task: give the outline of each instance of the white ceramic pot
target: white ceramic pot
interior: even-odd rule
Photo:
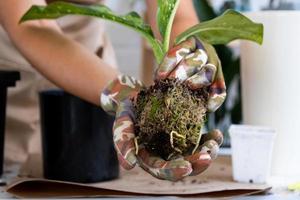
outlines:
[[[276,129],[277,135],[274,146],[274,150],[272,162],[272,175],[300,177],[300,86],[300,12],[296,11],[267,11],[263,12],[250,13],[246,14],[253,20],[264,24],[264,41],[262,46],[249,42],[242,42],[241,47],[241,65],[242,87],[243,118],[245,124],[259,125],[268,126]]]

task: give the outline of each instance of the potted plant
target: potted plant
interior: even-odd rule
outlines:
[[[180,0],[158,0],[157,22],[162,40],[155,38],[150,26],[144,22],[142,18],[135,12],[131,12],[125,15],[118,15],[113,12],[107,7],[103,5],[80,5],[63,2],[55,2],[45,6],[34,6],[22,17],[21,22],[37,19],[54,19],[68,15],[84,15],[97,17],[118,23],[128,27],[140,33],[147,41],[153,50],[157,63],[161,63],[165,55],[169,50],[170,43],[178,44],[186,40],[192,36],[198,38],[204,42],[210,44],[225,44],[236,39],[242,39],[251,40],[260,44],[262,43],[263,26],[253,22],[241,14],[233,10],[229,10],[219,17],[209,21],[195,25],[182,33],[174,41],[170,41],[170,36],[173,22]],[[174,102],[188,103],[186,106],[193,105],[193,107],[200,108],[199,112],[202,115],[196,121],[192,121],[191,126],[195,127],[191,134],[183,133],[188,141],[193,138],[194,149],[198,145],[197,142],[201,136],[200,131],[203,125],[206,113],[207,101],[206,92],[199,93],[197,97],[176,80],[158,81],[152,86],[140,92],[135,105],[135,113],[138,119],[141,114],[145,116],[146,120],[152,117],[158,119],[159,115],[156,111],[161,111],[159,114],[163,117],[165,109],[164,104],[157,100],[161,98],[165,98],[165,95],[173,95],[178,91],[178,98],[174,96]],[[161,90],[163,85],[167,85],[168,88],[174,88],[175,92],[169,93],[165,93]],[[176,149],[170,146],[171,151],[166,155],[159,155],[165,159],[170,159],[169,155]],[[149,144],[149,141],[142,140],[144,138],[138,131],[136,136],[140,136],[139,143],[145,143]],[[138,127],[142,128],[148,125],[141,123],[137,120]],[[177,152],[184,154],[188,152],[183,149]],[[154,142],[150,142],[150,145],[159,145]],[[147,110],[154,110],[155,112],[147,113]],[[184,119],[178,119],[171,115],[174,119],[181,121]],[[192,113],[191,107],[186,110]],[[186,97],[190,98],[190,101],[187,101]],[[156,94],[157,90],[162,91]],[[203,102],[198,100],[203,98]],[[181,107],[177,108],[181,112]],[[159,124],[159,120],[154,120]],[[176,141],[180,143],[186,141]],[[146,104],[142,102],[151,102]],[[173,129],[171,124],[169,128]],[[177,104],[175,103],[175,110]],[[151,113],[155,113],[153,116]],[[171,138],[171,135],[167,137]]]

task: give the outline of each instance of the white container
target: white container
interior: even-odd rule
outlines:
[[[272,175],[286,177],[290,176],[297,177],[300,181],[300,147],[299,143],[300,139],[300,46],[300,11],[263,11],[265,12],[248,13],[246,15],[256,22],[260,22],[264,24],[264,41],[262,46],[249,42],[242,42],[241,47],[241,67],[242,89],[243,119],[245,124],[259,125],[272,127],[276,129],[277,134],[274,146],[274,150],[272,162]]]
[[[271,162],[272,152],[275,134],[274,130],[270,128],[252,126],[240,125],[232,125],[229,129],[229,133],[231,138],[232,158],[233,172],[233,176],[234,180],[239,182],[256,183],[266,183],[269,177],[271,169]]]

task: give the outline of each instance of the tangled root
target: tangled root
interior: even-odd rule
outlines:
[[[173,159],[180,155],[187,155],[192,153],[198,146],[201,136],[200,132],[206,116],[208,94],[207,87],[196,91],[189,90],[188,86],[175,79],[167,79],[156,82],[153,86],[141,91],[138,95],[136,100],[134,103],[134,109],[136,118],[135,123],[136,143],[144,145],[148,152],[156,156],[159,156],[166,160]]]

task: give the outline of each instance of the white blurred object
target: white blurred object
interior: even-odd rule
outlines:
[[[116,54],[119,70],[124,74],[133,76],[140,79],[140,74],[142,51],[142,40],[140,34],[127,27],[125,27],[116,23],[110,22],[106,22],[107,31],[114,48]],[[144,1],[139,0],[134,4],[130,1],[106,0],[104,4],[109,7],[115,12],[119,14],[125,14],[134,10],[138,12],[141,16],[145,9]]]
[[[268,126],[272,127],[276,129],[277,135],[274,146],[274,150],[272,162],[272,175],[288,177],[288,176],[300,178],[300,147],[299,143],[300,139],[300,90],[299,86],[300,76],[300,28],[299,24],[300,18],[300,12],[296,11],[267,11],[263,12],[249,13],[246,15],[253,20],[264,24],[264,41],[262,47],[252,42],[241,42],[241,64],[243,111],[243,115],[244,123],[248,124]]]
[[[258,11],[262,9],[263,8],[267,7],[269,4],[270,0],[251,0],[249,1],[250,3],[251,11]]]
[[[275,131],[270,128],[242,125],[232,125],[229,129],[229,133],[231,140],[232,155],[233,175],[234,180],[239,182],[256,183],[266,183],[268,179],[270,174],[273,143],[275,135]]]

